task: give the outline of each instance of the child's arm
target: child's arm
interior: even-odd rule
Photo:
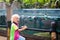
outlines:
[[[24,30],[27,29],[27,26],[22,26],[22,28],[17,30],[19,31],[19,32]]]

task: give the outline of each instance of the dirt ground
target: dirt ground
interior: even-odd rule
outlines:
[[[2,36],[0,36],[0,40],[7,40],[7,38]]]

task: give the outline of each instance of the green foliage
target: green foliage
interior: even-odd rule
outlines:
[[[10,2],[10,0],[5,0],[5,1],[8,5]]]
[[[4,1],[7,5],[11,5],[12,4],[14,0],[4,0]]]
[[[56,8],[57,4],[56,5],[57,1],[56,3],[57,0],[19,0],[17,1],[23,4],[23,7],[21,8]],[[59,0],[58,5],[57,9],[58,8],[60,8],[60,0]]]
[[[0,2],[3,2],[3,0],[0,0]]]

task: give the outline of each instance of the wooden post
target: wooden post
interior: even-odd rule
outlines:
[[[56,32],[51,32],[51,40],[56,40]]]
[[[12,13],[11,6],[6,6],[7,12],[7,26],[8,24],[7,31],[7,40],[10,40],[10,28],[11,24],[10,26],[11,22],[11,17]]]
[[[56,22],[52,22],[51,24],[52,28],[51,36],[51,40],[56,40],[57,36],[56,35]]]

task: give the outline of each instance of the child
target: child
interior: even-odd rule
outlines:
[[[20,29],[18,28],[19,20],[20,16],[18,14],[14,14],[13,16],[12,14],[11,21],[12,22],[11,27],[10,38],[10,40],[25,40],[25,38],[18,33],[26,29],[28,27],[26,26],[22,26],[22,28]]]

